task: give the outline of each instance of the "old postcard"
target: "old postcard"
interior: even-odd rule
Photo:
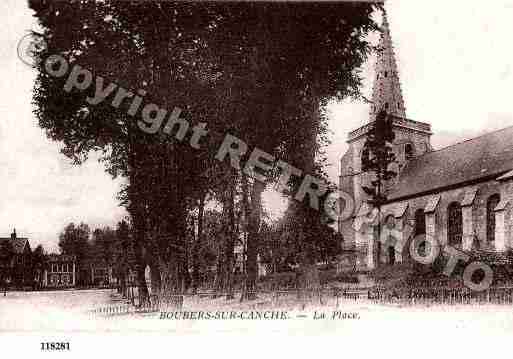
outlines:
[[[0,343],[7,353],[138,356],[168,353],[197,357],[212,356],[215,348],[227,348],[223,355],[263,356],[269,350],[277,356],[387,355],[422,356],[432,353],[474,357],[498,353],[513,330],[513,52],[509,41],[513,28],[512,1],[343,1],[291,2],[239,1],[3,0],[0,6],[3,30],[0,36],[0,184]],[[227,344],[219,335],[230,335]]]

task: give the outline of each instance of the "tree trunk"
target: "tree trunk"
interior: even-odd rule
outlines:
[[[151,288],[152,294],[153,295],[159,296],[160,292],[161,284],[161,280],[160,269],[157,263],[152,262],[150,265],[151,284]]]
[[[160,265],[163,287],[162,292],[169,294],[183,293],[186,289],[187,267],[186,243],[185,239],[186,235],[186,216],[185,199],[181,197],[173,207],[174,213],[166,218],[166,222],[164,226],[164,236],[160,240],[161,245],[159,254],[160,258]]]
[[[123,270],[120,276],[119,281],[119,288],[120,294],[124,297],[126,297],[127,293],[126,292],[126,283],[127,271]]]
[[[142,244],[144,240],[145,232],[144,223],[140,223],[143,221],[134,218],[134,249],[135,265],[137,288],[138,286],[139,303],[141,304],[147,301],[149,295],[146,281],[145,276],[145,269],[146,265],[143,256],[143,251]]]
[[[225,256],[223,251],[223,247],[220,243],[218,246],[216,265],[216,273],[214,281],[214,289],[215,293],[214,298],[223,292],[224,284],[226,279],[225,278],[226,271],[225,268]]]
[[[193,293],[196,293],[199,287],[200,283],[200,275],[199,252],[203,242],[204,208],[205,202],[206,192],[200,196],[198,209],[197,230],[197,234],[196,241],[192,255],[193,257],[193,277],[192,279]]]
[[[303,202],[297,204],[299,225],[299,235],[301,252],[300,255],[300,279],[299,288],[303,291],[302,296],[308,296],[310,299],[312,295],[320,286],[319,274],[316,263],[315,253],[315,249],[313,245],[315,233],[310,233],[311,225],[308,220],[313,216],[320,215],[320,213],[309,213],[313,210],[309,206],[309,199],[305,198]],[[315,77],[312,81],[311,94],[311,125],[306,128],[307,133],[304,147],[306,150],[303,159],[302,167],[305,174],[315,175],[315,161],[317,145],[317,139],[320,123],[320,99],[317,93],[319,79]]]
[[[180,274],[179,263],[176,261],[169,261],[161,260],[159,265],[161,276],[161,281],[160,300],[163,305],[167,306],[171,306],[173,308],[181,308],[183,301],[183,297],[181,292],[180,281]]]
[[[224,207],[225,211],[226,226],[225,259],[226,263],[225,268],[226,272],[225,277],[226,280],[224,288],[227,294],[226,299],[233,299],[233,281],[234,259],[234,248],[236,232],[235,225],[235,212],[234,208],[235,192],[235,177],[232,173],[230,177],[230,181]]]
[[[245,286],[242,298],[240,299],[252,300],[256,298],[256,285],[258,277],[258,259],[259,237],[259,231],[261,216],[261,198],[262,194],[265,189],[265,184],[255,180],[252,187],[251,199],[251,203],[248,226],[247,256],[246,263],[246,271]]]
[[[249,192],[247,176],[242,172],[241,182],[242,186],[242,203],[244,223],[243,228],[243,253],[242,257],[243,267],[242,272],[244,276],[243,278],[242,291],[240,300],[242,301],[247,298],[245,298],[246,294],[247,268],[247,248],[249,228],[250,209],[249,202]]]

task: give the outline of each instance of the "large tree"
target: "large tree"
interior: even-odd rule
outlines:
[[[127,294],[127,283],[130,271],[135,269],[134,263],[135,261],[133,249],[133,241],[130,232],[129,222],[122,220],[117,225],[115,233],[115,242],[113,248],[113,262],[114,260],[113,275],[116,277],[118,285],[118,291],[126,296]]]
[[[362,171],[370,173],[374,175],[369,184],[362,185],[362,188],[369,197],[369,203],[378,210],[378,218],[375,241],[377,245],[372,248],[376,248],[377,263],[380,264],[381,246],[381,207],[387,201],[386,190],[386,185],[398,174],[390,168],[395,161],[395,155],[393,152],[392,145],[395,138],[395,134],[393,130],[393,118],[384,109],[379,112],[368,133],[364,145],[364,149],[362,159]]]
[[[78,268],[81,269],[87,262],[90,256],[91,249],[89,240],[91,231],[88,225],[84,223],[77,225],[73,223],[69,223],[60,234],[58,243],[61,253],[61,254],[72,255],[76,257]]]
[[[162,282],[176,290],[182,277],[174,278],[172,273],[183,273],[184,266],[182,253],[186,213],[186,194],[199,168],[200,161],[190,161],[187,154],[193,152],[190,148],[169,140],[166,136],[148,136],[137,124],[141,113],[134,118],[127,114],[130,103],[126,102],[117,107],[111,105],[114,95],[101,103],[92,105],[86,99],[94,94],[94,85],[86,91],[74,89],[68,92],[63,87],[65,80],[51,77],[40,66],[34,98],[40,126],[45,129],[49,137],[64,144],[63,153],[81,164],[92,150],[102,151],[107,170],[114,176],[123,175],[129,180],[124,193],[125,204],[132,218],[134,249],[140,292],[145,295],[143,252],[146,242],[156,242],[158,261],[169,276]],[[147,92],[146,103],[153,102],[170,109],[175,105],[187,105],[195,88],[193,79],[186,73],[191,69],[190,59],[195,57],[193,39],[189,36],[196,25],[187,4],[131,3],[107,1],[101,3],[89,1],[59,2],[30,1],[30,6],[35,10],[48,46],[40,55],[43,61],[49,56],[56,53],[63,54],[73,65],[78,64],[104,79],[106,84],[111,81],[134,92],[140,89]],[[199,99],[191,104],[202,104]],[[177,272],[173,265],[180,267]]]
[[[321,175],[318,159],[322,142],[326,135],[324,109],[329,98],[357,95],[361,82],[359,69],[371,49],[364,36],[376,27],[370,16],[375,5],[368,3],[228,3],[144,2],[132,3],[109,1],[46,2],[33,0],[29,2],[43,28],[43,35],[49,45],[42,52],[34,99],[39,123],[50,138],[64,144],[63,152],[78,163],[86,159],[89,151],[100,150],[110,174],[124,176],[129,180],[123,198],[132,218],[134,237],[134,253],[140,285],[144,294],[143,254],[145,247],[151,248],[159,264],[163,291],[178,292],[184,289],[188,266],[186,253],[187,219],[192,204],[203,196],[205,187],[215,188],[223,200],[230,237],[235,237],[232,224],[231,195],[236,190],[239,176],[232,175],[232,169],[213,161],[218,145],[227,132],[242,139],[251,147],[256,147],[285,160],[307,174]],[[86,98],[94,95],[94,85],[85,90],[63,90],[66,78],[53,78],[44,72],[44,59],[57,52],[104,79],[106,84],[111,81],[136,93],[139,88],[146,92],[145,103],[154,102],[171,111],[176,105],[183,109],[182,117],[193,123],[206,122],[211,133],[200,151],[163,134],[162,128],[144,132],[141,128],[140,114],[128,115],[130,104],[128,100],[115,108],[111,105],[114,95],[101,103],[92,105]],[[257,266],[262,211],[261,196],[267,182],[250,178],[242,180],[246,187],[244,211],[247,232],[246,297],[253,297],[256,290]],[[295,204],[298,228],[305,266],[313,266],[310,246],[314,237],[308,230],[309,206]],[[209,166],[222,181],[204,181],[200,176]],[[226,245],[226,256],[233,254],[231,240]],[[225,272],[232,273],[229,264]]]
[[[95,229],[92,233],[92,246],[94,247],[93,252],[96,258],[95,259],[104,263],[108,266],[112,266],[114,264],[115,256],[115,246],[117,241],[116,232],[112,228],[108,227],[99,228]]]
[[[32,269],[35,286],[41,287],[43,280],[43,275],[44,271],[48,268],[48,258],[43,246],[39,244],[32,253]]]

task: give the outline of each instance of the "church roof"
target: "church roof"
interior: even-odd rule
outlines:
[[[10,241],[16,254],[22,254],[28,242],[28,238],[20,238],[18,237],[14,239],[11,238],[7,238],[3,237],[5,238],[0,238],[0,243],[4,241]]]
[[[448,187],[460,185],[464,183],[475,182],[489,178],[495,178],[513,169],[513,126],[512,126],[434,151],[426,153],[409,161],[405,167],[398,176],[396,185],[392,189],[388,196],[389,200],[396,200],[405,197],[412,197],[427,193],[434,193]]]

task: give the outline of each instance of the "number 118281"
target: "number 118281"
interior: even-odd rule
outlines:
[[[70,350],[70,346],[69,342],[41,342],[41,350],[44,351],[68,351]]]

